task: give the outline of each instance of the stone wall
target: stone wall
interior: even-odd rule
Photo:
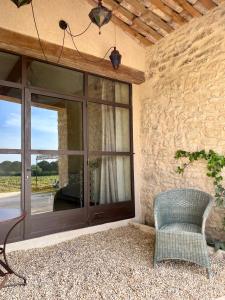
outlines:
[[[141,198],[144,221],[149,224],[153,224],[152,205],[154,196],[161,191],[174,188],[187,187],[199,188],[214,195],[212,180],[206,176],[206,162],[196,162],[187,169],[183,176],[175,173],[176,166],[181,162],[174,160],[175,151],[179,149],[194,151],[204,149],[212,149],[225,155],[225,22],[225,3],[218,7],[201,18],[197,18],[162,40],[154,47],[147,51],[146,76],[146,83],[142,86],[141,121],[140,136],[141,140],[142,174]],[[225,214],[225,210],[214,208],[207,225],[207,233],[214,237],[225,239],[225,234],[222,230],[222,219]]]

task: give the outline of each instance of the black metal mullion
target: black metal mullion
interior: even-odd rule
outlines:
[[[83,105],[83,130],[84,150],[85,153],[84,158],[84,164],[85,162],[84,169],[84,183],[85,197],[84,197],[86,209],[86,218],[87,224],[91,225],[90,224],[90,212],[89,208],[90,200],[90,188],[89,159],[89,151],[88,153],[89,146],[89,142],[88,121],[88,99],[87,101],[88,93],[88,77],[87,73],[85,73],[84,78],[84,95],[85,97]]]

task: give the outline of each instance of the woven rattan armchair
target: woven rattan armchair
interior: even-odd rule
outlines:
[[[154,203],[154,213],[156,232],[156,240],[154,258],[154,267],[157,262],[168,259],[175,259],[189,261],[205,267],[210,278],[210,266],[205,235],[205,223],[211,208],[213,199],[211,195],[201,191],[192,189],[176,189],[161,193],[156,196]]]

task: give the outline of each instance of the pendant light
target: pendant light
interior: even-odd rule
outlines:
[[[11,0],[18,8],[24,5],[30,4],[32,0]]]
[[[111,53],[110,58],[112,65],[114,69],[118,69],[121,63],[121,60],[122,56],[116,48],[115,46],[114,49]]]
[[[111,20],[112,16],[112,12],[108,9],[102,5],[102,0],[99,0],[98,5],[98,6],[92,9],[89,14],[89,17],[93,23],[99,27],[99,34],[101,34],[101,27],[106,24]]]

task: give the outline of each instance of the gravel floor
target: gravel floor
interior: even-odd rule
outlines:
[[[217,298],[225,295],[225,261],[212,256],[212,270],[214,274],[210,282],[206,277],[205,269],[186,262],[170,262],[160,263],[157,268],[153,270],[152,261],[154,237],[131,226],[127,226],[95,234],[83,236],[68,242],[61,243],[54,247],[24,251],[20,251],[10,254],[9,258],[19,271],[27,275],[28,283],[27,287],[8,287],[0,290],[0,300],[31,300],[59,299],[68,300],[96,300],[100,299],[111,300],[145,300],[155,299],[159,300],[198,299],[204,300]],[[8,284],[15,282],[15,278],[11,278]],[[25,265],[27,270],[22,270]]]

